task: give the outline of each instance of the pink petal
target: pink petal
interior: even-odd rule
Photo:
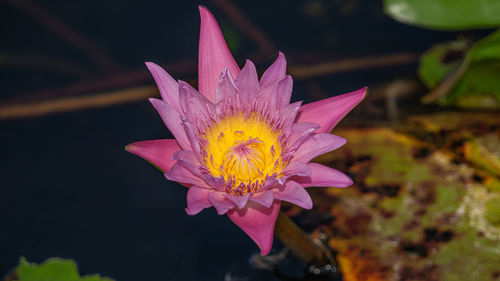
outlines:
[[[294,123],[292,126],[292,132],[288,140],[288,143],[291,144],[289,148],[291,151],[295,151],[304,142],[320,127],[319,124],[315,123],[307,122],[302,122],[300,123]]]
[[[245,65],[240,72],[235,80],[236,87],[237,86],[240,98],[243,104],[247,104],[254,100],[260,88],[257,74],[256,69],[253,63],[249,60],[247,60]]]
[[[316,132],[321,133],[328,133],[341,121],[343,117],[353,109],[365,97],[367,89],[366,87],[362,88],[362,89],[349,93],[325,99],[304,105],[300,109],[297,122],[312,122],[320,124],[320,129]]]
[[[182,150],[174,153],[172,157],[173,160],[177,160],[180,165],[187,169],[193,174],[198,177],[204,179],[204,175],[201,173],[200,169],[200,165],[201,165],[198,159],[195,154],[191,151],[186,150]]]
[[[215,101],[215,92],[220,74],[225,67],[228,67],[232,75],[237,75],[239,72],[239,68],[228,48],[217,22],[212,14],[204,6],[199,6],[200,15],[201,19],[199,48],[198,69],[198,83],[199,91],[208,99],[213,102]]]
[[[227,213],[227,212],[235,207],[235,203],[226,197],[226,194],[223,192],[214,191],[209,193],[208,194],[208,199],[210,202],[215,208],[218,214],[221,215]]]
[[[303,186],[296,182],[289,180],[284,186],[277,188],[272,189],[275,199],[280,200],[286,201],[292,203],[305,209],[311,209],[313,205],[312,200],[308,193]]]
[[[266,86],[261,88],[261,90],[258,94],[260,99],[266,104],[267,108],[267,110],[271,116],[276,112],[277,106],[277,83],[271,83],[266,85]]]
[[[260,81],[260,85],[261,87],[274,82],[278,82],[285,78],[286,72],[286,61],[285,57],[283,53],[279,52],[278,57],[272,65],[266,70],[262,76]]]
[[[309,176],[311,175],[311,171],[307,163],[298,161],[291,161],[293,162],[289,163],[283,171],[285,175],[290,175],[305,176]]]
[[[182,124],[186,133],[187,137],[190,141],[191,147],[191,149],[199,162],[201,162],[203,158],[202,157],[200,153],[201,149],[200,145],[195,135],[194,130],[190,122],[184,121],[183,120]]]
[[[230,200],[240,209],[244,208],[248,201],[250,194],[242,195],[241,196],[228,194],[228,195],[225,196]]]
[[[153,106],[157,111],[162,119],[164,123],[183,149],[188,149],[191,147],[181,122],[181,117],[177,111],[170,106],[159,99],[152,98],[149,99]]]
[[[185,82],[180,80],[179,83],[179,96],[181,107],[186,114],[193,113],[197,115],[202,114],[207,117],[209,111],[215,111],[215,107],[214,103],[202,95],[195,89],[189,84]]]
[[[215,99],[216,103],[218,103],[222,100],[228,97],[236,95],[236,86],[231,74],[228,68],[226,67],[225,67],[220,75],[219,82],[216,90]]]
[[[259,247],[261,251],[261,255],[266,255],[271,251],[273,240],[275,223],[279,212],[281,203],[279,200],[275,200],[271,207],[267,208],[257,203],[249,201],[245,209],[234,209],[228,212],[228,217],[248,235]]]
[[[271,190],[267,190],[265,191],[256,193],[252,193],[249,199],[250,200],[258,203],[267,208],[269,208],[272,204],[274,200],[273,193]]]
[[[202,188],[195,186],[193,186],[188,189],[187,196],[187,208],[184,210],[190,215],[195,215],[197,214],[204,209],[212,206],[208,199],[208,193],[213,192],[212,190],[206,188]]]
[[[311,175],[306,177],[299,176],[291,178],[295,181],[305,187],[310,187],[314,186],[319,187],[337,187],[342,188],[350,186],[353,184],[353,181],[347,176],[341,172],[335,169],[316,163],[308,163],[309,167],[311,170]]]
[[[292,127],[296,118],[298,112],[299,112],[302,101],[298,101],[287,105],[283,107],[279,110],[281,115],[285,117],[286,117],[285,122],[284,122],[282,127],[286,130],[291,130]]]
[[[145,63],[152,75],[157,85],[161,95],[162,99],[180,114],[183,114],[179,103],[178,82],[172,78],[164,69],[157,65],[151,62],[147,62]]]
[[[314,158],[318,156],[328,152],[334,150],[339,147],[346,143],[346,139],[335,135],[329,134],[315,134],[301,145],[297,150],[294,155],[293,161],[297,161],[308,162]]]
[[[203,179],[196,175],[179,163],[175,163],[165,174],[165,177],[169,180],[174,181],[190,186],[194,185],[199,187],[210,188],[206,182]]]
[[[141,141],[129,144],[125,148],[125,150],[142,158],[150,162],[164,172],[168,171],[175,163],[176,161],[171,159],[174,152],[181,150],[175,139],[160,139],[158,140],[153,140]]]
[[[285,106],[290,103],[291,96],[293,88],[293,80],[291,76],[290,75],[286,75],[286,77],[278,83],[278,108],[281,108]]]

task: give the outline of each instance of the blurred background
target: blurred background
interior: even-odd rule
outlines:
[[[280,50],[287,56],[288,71],[294,79],[293,100],[313,101],[369,86],[369,96],[333,132],[348,138],[349,145],[319,160],[351,174],[356,185],[347,190],[316,189],[312,191],[316,207],[308,213],[287,205],[284,210],[306,230],[327,234],[345,280],[500,280],[500,202],[498,178],[500,174],[500,119],[498,115],[500,88],[500,36],[493,31],[500,25],[500,5],[495,1],[481,1],[481,7],[461,0],[448,7],[446,1],[372,0],[253,1],[219,0],[206,1],[30,0],[1,0],[0,5],[0,142],[2,149],[0,165],[0,277],[8,275],[22,257],[37,264],[52,256],[75,260],[82,275],[97,273],[118,280],[230,280],[227,273],[247,262],[258,249],[240,229],[212,209],[190,217],[185,212],[185,189],[177,183],[166,181],[161,173],[143,160],[124,151],[124,146],[134,141],[172,137],[146,98],[160,96],[143,62],[152,61],[164,67],[173,77],[196,85],[199,23],[198,4],[206,5],[218,19],[229,46],[240,67],[249,57],[261,72],[273,62]]]

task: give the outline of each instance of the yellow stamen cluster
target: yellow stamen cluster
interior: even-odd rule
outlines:
[[[246,116],[242,113],[226,117],[207,129],[202,137],[206,140],[206,144],[204,148],[206,152],[204,161],[209,172],[215,177],[223,176],[226,183],[226,190],[232,194],[243,195],[248,193],[257,191],[264,183],[267,177],[274,175],[279,176],[283,170],[284,164],[281,159],[282,149],[279,139],[280,132],[275,130],[264,120],[257,113],[253,113]]]

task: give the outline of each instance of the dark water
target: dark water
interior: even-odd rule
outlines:
[[[0,145],[2,149],[0,165],[0,277],[16,265],[21,255],[34,262],[40,262],[49,257],[57,256],[76,260],[82,274],[99,273],[120,280],[222,280],[227,270],[237,263],[244,262],[258,250],[254,243],[224,216],[220,217],[212,210],[206,210],[194,217],[185,213],[185,189],[177,184],[166,181],[162,174],[144,161],[123,151],[123,147],[130,142],[146,139],[169,138],[170,134],[147,101],[134,104],[12,121],[0,121]],[[342,1],[316,1],[323,6],[312,15],[307,16],[307,1],[260,1],[234,1],[273,42],[277,48],[286,53],[325,53],[340,58],[399,52],[422,52],[432,43],[455,38],[455,33],[427,31],[396,23],[382,13],[381,3],[372,0]],[[140,68],[146,60],[165,64],[182,59],[195,59],[197,55],[197,40],[199,23],[197,5],[203,4],[209,7],[227,30],[231,24],[212,3],[183,1],[61,1],[44,1],[36,2],[103,49],[123,70]],[[91,77],[99,77],[88,58],[9,4],[2,2],[0,6],[0,51],[6,54],[46,56],[80,65],[89,70]],[[61,87],[80,80],[70,75],[16,65],[2,65],[0,69],[1,98],[11,98],[39,90]],[[294,99],[311,100],[306,91],[308,82],[314,81],[333,95],[401,76],[414,76],[416,64],[391,69],[356,72],[296,82]],[[235,55],[240,63],[257,48],[242,35]],[[256,62],[259,67],[266,67],[275,55],[269,54],[268,58]]]

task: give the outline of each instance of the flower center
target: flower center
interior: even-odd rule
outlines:
[[[223,177],[226,183],[226,192],[236,195],[244,195],[250,192],[255,192],[261,189],[269,177],[278,177],[282,171],[284,166],[281,158],[282,148],[279,138],[280,134],[279,130],[275,130],[259,115],[255,113],[246,116],[242,113],[226,117],[214,124],[206,130],[202,138],[206,140],[204,143],[205,157],[204,161],[209,172],[215,177]]]

